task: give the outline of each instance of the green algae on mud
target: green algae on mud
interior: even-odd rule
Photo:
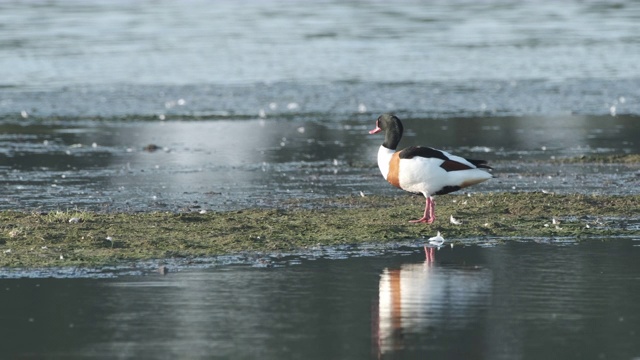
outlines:
[[[41,214],[12,211],[0,211],[0,267],[94,266],[146,259],[187,258],[246,252],[285,251],[321,245],[395,242],[400,240],[429,238],[439,230],[448,241],[456,241],[461,239],[554,237],[571,238],[610,236],[640,236],[638,205],[640,195],[613,196],[595,195],[563,195],[539,193],[490,193],[469,195],[450,195],[437,198],[437,221],[431,225],[407,223],[422,213],[423,198],[418,196],[402,196],[392,197],[376,196],[335,198],[318,202],[312,209],[292,203],[285,209],[250,209],[237,211],[197,213],[124,213],[56,212]],[[450,223],[450,216],[462,221],[461,226]],[[561,223],[553,224],[553,217]]]

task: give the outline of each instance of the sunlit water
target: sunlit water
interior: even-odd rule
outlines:
[[[634,1],[434,2],[326,1],[89,1],[59,1],[4,1],[0,3],[0,208],[21,210],[192,211],[281,206],[289,199],[318,200],[326,197],[400,193],[384,182],[375,165],[375,152],[383,139],[368,134],[380,112],[396,112],[405,122],[406,135],[401,145],[428,145],[494,163],[494,178],[470,191],[539,191],[568,193],[637,194],[640,188],[638,165],[558,164],[553,159],[596,154],[606,155],[640,153],[640,3]],[[402,246],[303,250],[297,254],[245,254],[186,262],[166,258],[169,274],[161,277],[154,261],[94,269],[2,269],[0,284],[0,358],[397,358],[639,358],[638,239],[593,239],[584,243],[546,239],[510,240],[436,250],[435,261],[427,262],[419,240]]]
[[[170,272],[165,276],[146,270],[146,276],[121,276],[115,279],[0,279],[2,318],[0,355],[4,358],[260,358],[267,359],[298,358],[319,359],[336,358],[462,358],[485,359],[542,358],[582,359],[589,358],[633,359],[640,356],[640,305],[639,301],[640,241],[627,239],[593,240],[581,243],[541,240],[522,243],[511,241],[503,245],[485,247],[475,245],[440,248],[428,262],[420,245],[405,245],[392,249],[345,249],[305,256],[274,256],[205,269]]]
[[[637,35],[640,5],[633,1],[566,1],[561,4],[553,1],[519,2],[495,1],[433,1],[427,3],[409,0],[392,3],[376,1],[328,1],[308,2],[277,0],[244,2],[191,0],[178,2],[160,1],[85,1],[69,0],[64,2],[4,1],[0,6],[0,22],[3,26],[0,51],[1,83],[7,87],[34,88],[96,84],[222,84],[293,81],[298,82],[343,81],[403,82],[493,80],[515,81],[529,79],[564,81],[568,79],[636,79],[640,71]]]

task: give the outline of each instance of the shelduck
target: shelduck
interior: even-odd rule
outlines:
[[[447,194],[492,178],[492,176],[487,170],[492,169],[485,160],[468,159],[439,150],[428,147],[412,146],[396,152],[403,133],[403,126],[399,118],[391,114],[383,114],[377,118],[375,129],[369,131],[370,135],[385,131],[385,138],[383,144],[379,147],[377,158],[379,168],[384,178],[392,185],[408,192],[424,194],[426,201],[425,210],[422,218],[410,222],[431,224],[435,219],[435,203],[432,196]]]

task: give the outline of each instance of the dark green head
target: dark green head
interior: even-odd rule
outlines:
[[[385,140],[382,145],[387,148],[392,150],[396,149],[401,138],[403,133],[403,126],[399,118],[394,115],[389,113],[381,114],[376,121],[376,128],[368,132],[371,134],[374,134],[385,130]]]

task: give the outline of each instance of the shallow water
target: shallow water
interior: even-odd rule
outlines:
[[[399,191],[387,185],[377,171],[375,156],[382,138],[366,134],[374,125],[373,117],[364,117],[337,122],[296,119],[247,119],[195,121],[33,121],[0,125],[1,158],[6,166],[1,166],[0,209],[81,209],[121,211],[168,210],[222,210],[246,207],[280,206],[284,200],[295,198],[309,199],[366,194],[395,194]],[[598,193],[637,193],[639,188],[638,167],[634,165],[560,165],[547,163],[554,158],[598,154],[640,153],[640,122],[634,117],[567,116],[554,118],[532,117],[421,119],[406,119],[405,126],[408,130],[401,146],[427,143],[472,158],[483,158],[494,162],[496,179],[475,187],[472,191],[508,190]],[[150,143],[160,148],[152,152],[143,150]]]
[[[225,266],[211,262],[212,268],[193,268],[161,275],[147,270],[146,276],[123,276],[113,279],[0,279],[0,307],[4,309],[0,334],[4,342],[0,352],[3,358],[72,358],[87,357],[110,358],[286,358],[414,358],[418,357],[503,359],[544,357],[570,359],[599,358],[635,358],[640,356],[639,261],[640,241],[621,238],[580,242],[538,239],[526,242],[508,241],[502,245],[481,246],[473,245],[440,248],[428,262],[419,244],[405,244],[392,249],[338,249],[299,256],[276,256]],[[272,266],[261,266],[267,260]]]

